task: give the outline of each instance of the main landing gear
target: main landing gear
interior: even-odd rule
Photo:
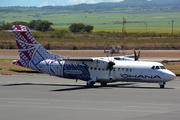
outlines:
[[[96,82],[88,82],[86,83],[87,87],[93,87],[95,83]]]
[[[91,80],[87,81],[86,85],[88,86],[86,87],[93,87],[96,81],[97,80]]]
[[[159,82],[160,88],[165,88],[165,84],[167,84],[165,82],[161,82],[160,84]]]
[[[96,81],[91,80],[89,81],[85,84],[89,87],[93,87],[96,82]],[[101,86],[103,87],[107,85],[107,82],[100,82]]]
[[[107,85],[107,83],[105,82],[100,82],[101,86],[103,87]]]

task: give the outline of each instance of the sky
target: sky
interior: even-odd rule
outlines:
[[[59,6],[74,5],[83,3],[92,4],[102,2],[119,2],[124,0],[0,0],[0,7],[16,6],[35,6],[39,7],[51,5],[54,6]]]

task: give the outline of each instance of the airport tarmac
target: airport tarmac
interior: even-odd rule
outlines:
[[[129,83],[119,82],[110,84],[106,87],[100,87],[99,83],[95,87],[89,88],[85,86],[86,83],[82,81],[75,82],[75,80],[71,80],[67,79],[54,77],[50,76],[44,76],[32,75],[28,76],[24,75],[0,75],[0,119],[5,120],[116,120],[114,119],[123,120],[180,120],[180,78],[176,78],[176,79],[172,81],[167,83],[165,89],[160,89],[158,84],[154,83]]]

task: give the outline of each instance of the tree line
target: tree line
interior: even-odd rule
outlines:
[[[53,25],[53,23],[45,20],[32,20],[28,23],[29,22],[20,21],[16,21],[9,24],[4,24],[0,26],[0,30],[11,30],[12,29],[12,25],[23,25],[27,26],[32,29],[39,31],[43,31],[44,32],[49,30],[49,31],[54,29],[50,27],[52,26],[50,25]]]
[[[39,31],[45,32],[46,31],[52,31],[56,30],[54,29],[50,26],[54,24],[53,23],[46,20],[32,20],[28,23],[29,22],[20,21],[16,21],[9,24],[4,24],[0,26],[0,30],[10,30],[12,29],[12,25],[22,25],[27,26],[32,29]],[[79,32],[86,32],[90,33],[93,30],[94,26],[88,25],[86,25],[82,23],[74,23],[69,26],[69,30],[75,34]]]

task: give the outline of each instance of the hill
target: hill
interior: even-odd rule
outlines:
[[[136,28],[137,27],[141,28],[145,26],[145,23],[147,23],[149,27],[155,27],[164,29],[165,28],[171,29],[171,21],[174,20],[174,27],[180,27],[180,4],[179,0],[175,0],[169,1],[165,0],[165,3],[161,0],[153,0],[149,1],[145,0],[126,0],[121,2],[106,2],[94,4],[83,4],[64,6],[55,6],[33,7],[23,7],[19,6],[7,7],[0,7],[0,24],[7,24],[11,23],[15,21],[24,21],[28,22],[32,20],[36,20],[40,19],[43,20],[47,20],[54,23],[53,28],[67,28],[73,23],[82,23],[86,24],[93,25],[95,29],[118,29],[123,26],[117,24],[122,24],[122,19],[124,16],[127,20],[127,24],[126,27]]]
[[[159,3],[177,3],[175,4],[179,3],[179,0],[151,0],[152,2]]]

